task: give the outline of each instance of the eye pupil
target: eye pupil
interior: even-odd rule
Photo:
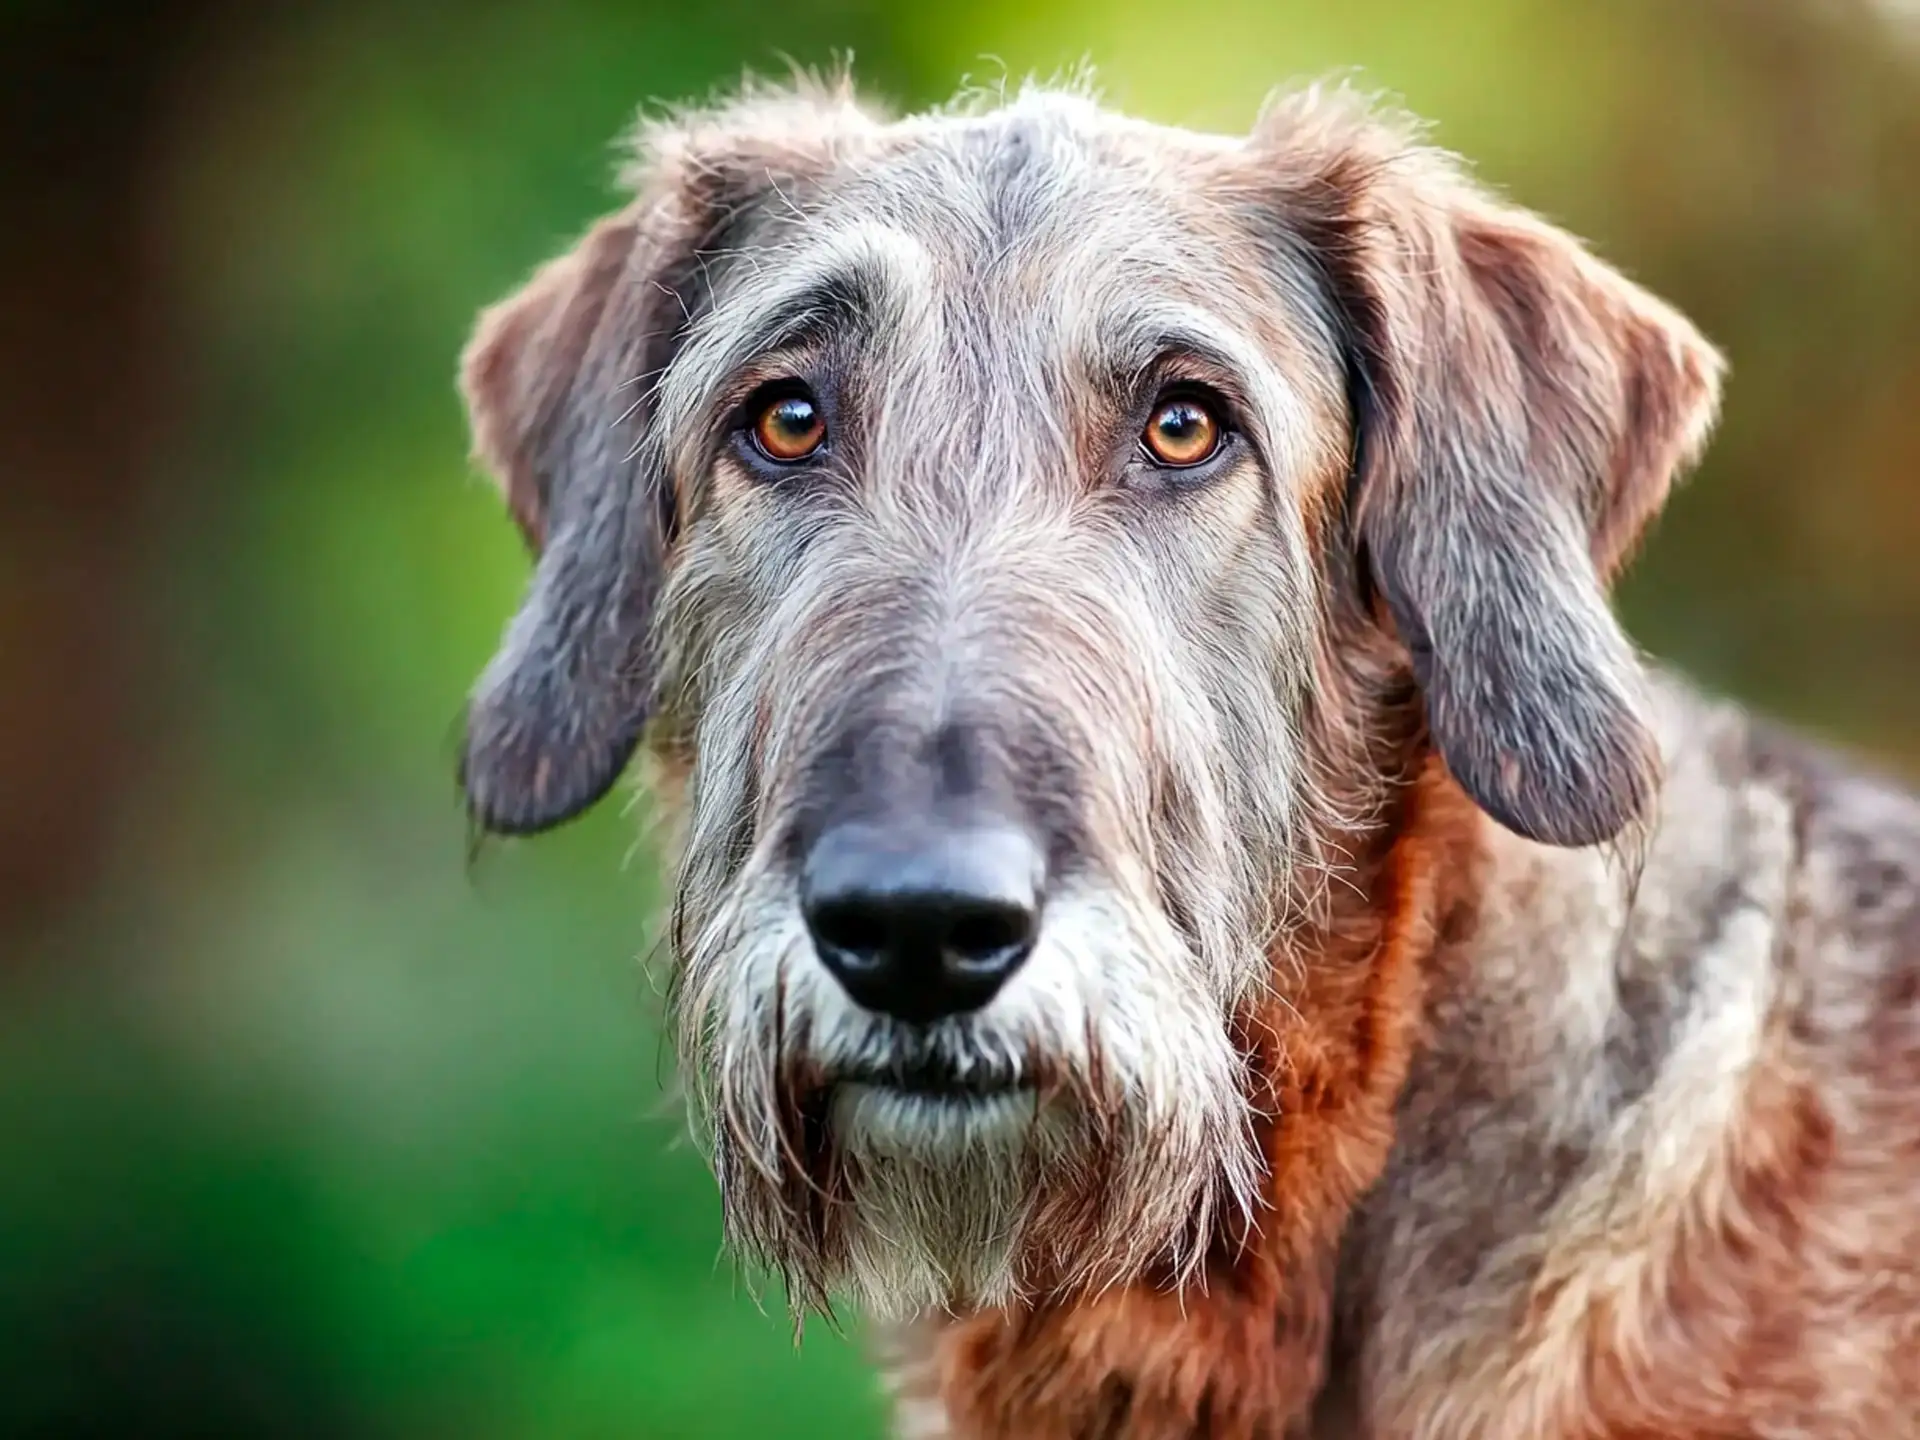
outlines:
[[[1221,427],[1213,412],[1202,402],[1187,397],[1163,401],[1150,418],[1142,440],[1151,461],[1166,468],[1188,468],[1208,460],[1218,450]]]
[[[825,423],[815,402],[807,395],[787,395],[771,401],[760,410],[752,429],[753,442],[764,456],[779,463],[793,463],[806,458],[819,448],[825,437]]]

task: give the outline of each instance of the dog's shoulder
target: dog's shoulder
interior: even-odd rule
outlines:
[[[1796,1054],[1818,1075],[1871,1082],[1890,1065],[1908,1065],[1894,1080],[1920,1105],[1920,800],[1909,784],[1831,745],[1664,676],[1658,683],[1670,774],[1648,861],[1654,892],[1668,903],[1702,900],[1702,885],[1719,894],[1767,888],[1774,1014]],[[1670,964],[1685,968],[1697,948],[1669,931],[1661,938]],[[1656,917],[1635,906],[1627,925],[1638,936],[1658,932]]]
[[[1666,766],[1660,806],[1646,830],[1609,848],[1570,852],[1531,844],[1488,824],[1480,874],[1432,960],[1428,1045],[1413,1067],[1389,1167],[1352,1227],[1344,1271],[1358,1385],[1381,1432],[1422,1436],[1693,1433],[1739,1396],[1758,1432],[1890,1434],[1920,1400],[1910,1296],[1920,1285],[1920,1220],[1909,1199],[1920,1178],[1920,802],[1898,784],[1670,676],[1655,677],[1652,698]]]
[[[1645,857],[1653,895],[1679,900],[1691,885],[1720,889],[1751,874],[1746,862],[1776,858],[1783,867],[1784,964],[1801,971],[1842,949],[1890,960],[1920,940],[1920,797],[1910,784],[1847,753],[1665,673],[1654,677],[1654,704],[1667,774]],[[1644,895],[1626,918],[1630,927],[1645,927]]]

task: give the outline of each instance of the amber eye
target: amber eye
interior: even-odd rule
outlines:
[[[1174,397],[1162,401],[1152,413],[1142,434],[1142,444],[1152,462],[1168,468],[1189,468],[1210,459],[1219,449],[1222,427],[1212,410],[1202,401],[1192,397]]]
[[[772,400],[759,410],[751,428],[753,443],[767,459],[784,464],[792,464],[805,459],[819,449],[825,438],[826,426],[818,405],[805,394],[788,394]]]

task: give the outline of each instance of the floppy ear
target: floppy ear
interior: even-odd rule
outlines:
[[[470,413],[476,458],[496,477],[525,536],[540,556],[528,593],[470,699],[461,775],[471,812],[481,825],[499,833],[530,833],[562,822],[601,796],[626,764],[644,724],[649,697],[648,630],[666,539],[668,490],[638,452],[646,417],[645,392],[666,362],[684,316],[676,298],[686,282],[674,273],[694,242],[683,207],[669,199],[639,203],[596,224],[573,251],[545,265],[519,293],[484,313],[461,364],[461,386]]]
[[[1683,317],[1590,255],[1569,235],[1474,188],[1449,161],[1372,122],[1342,130],[1307,111],[1274,117],[1274,141],[1285,147],[1290,120],[1319,158],[1293,195],[1309,252],[1328,283],[1344,334],[1357,446],[1350,514],[1369,575],[1412,659],[1433,740],[1458,782],[1495,819],[1525,837],[1562,846],[1609,840],[1650,807],[1660,776],[1637,655],[1611,612],[1606,589],[1682,467],[1694,460],[1715,417],[1722,360]]]
[[[596,223],[572,251],[546,264],[518,293],[483,313],[461,363],[460,382],[471,420],[475,458],[499,481],[511,511],[539,558],[526,598],[470,697],[460,774],[472,816],[495,833],[531,833],[558,825],[598,800],[618,778],[643,732],[656,685],[649,632],[676,515],[661,445],[648,443],[655,385],[702,312],[765,197],[817,170],[836,142],[872,126],[844,78],[826,84],[799,77],[789,88],[751,88],[727,106],[643,130],[628,180],[638,194],[631,206]]]

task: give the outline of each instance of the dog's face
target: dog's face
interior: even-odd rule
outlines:
[[[542,558],[530,597],[474,697],[464,777],[478,818],[499,831],[543,829],[598,798],[647,732],[680,834],[673,936],[678,1028],[737,1242],[784,1269],[809,1301],[841,1286],[888,1313],[1185,1274],[1262,1203],[1257,1104],[1250,1023],[1284,982],[1295,938],[1394,781],[1369,742],[1385,698],[1417,681],[1431,737],[1467,791],[1512,828],[1556,844],[1605,840],[1642,811],[1654,778],[1630,654],[1601,588],[1707,421],[1716,362],[1685,324],[1546,227],[1488,203],[1444,165],[1340,101],[1283,106],[1245,143],[1149,127],[1060,95],[887,125],[824,93],[753,100],[646,136],[637,199],[484,319],[464,371],[480,451]]]

